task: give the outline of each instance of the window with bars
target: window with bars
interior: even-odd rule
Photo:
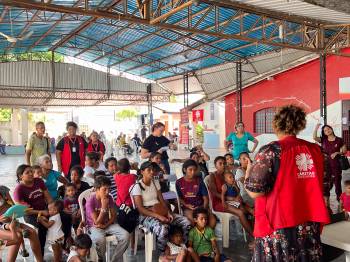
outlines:
[[[255,126],[254,132],[257,133],[273,133],[272,123],[276,110],[275,108],[266,108],[255,112],[254,116]]]

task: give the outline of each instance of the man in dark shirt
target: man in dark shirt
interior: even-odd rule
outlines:
[[[162,154],[161,159],[164,166],[168,174],[170,174],[170,168],[168,160],[169,158],[167,152],[167,148],[172,148],[173,150],[174,146],[163,134],[165,127],[164,123],[158,122],[152,126],[152,134],[146,138],[146,139],[143,144],[141,151],[141,158],[146,159],[148,159],[153,152],[158,152]]]
[[[73,122],[68,122],[66,127],[67,129],[67,136],[63,137],[58,143],[56,147],[56,154],[58,169],[59,172],[63,172],[68,179],[70,179],[70,170],[74,165],[79,165],[84,168],[85,157],[85,153],[87,146],[87,142],[80,136],[76,135],[77,128],[77,124]],[[70,157],[68,152],[63,149],[69,145]],[[70,159],[70,163],[66,163],[67,160]],[[84,152],[80,152],[81,148]]]

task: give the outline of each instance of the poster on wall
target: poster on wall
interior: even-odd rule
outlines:
[[[180,110],[180,139],[179,143],[182,144],[188,144],[189,142],[189,128],[188,130],[189,124],[188,108],[184,108]]]
[[[192,121],[196,123],[201,122],[205,121],[204,120],[204,110],[202,109],[198,109],[200,110],[192,110]]]

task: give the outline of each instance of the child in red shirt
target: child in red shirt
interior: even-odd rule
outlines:
[[[342,210],[347,214],[348,219],[349,219],[350,213],[350,180],[348,180],[344,182],[345,188],[345,192],[341,194],[340,198],[340,202]]]

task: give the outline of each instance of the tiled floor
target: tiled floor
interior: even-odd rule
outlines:
[[[243,237],[240,232],[240,231],[236,229],[236,225],[233,223],[231,223],[230,228],[230,249],[224,249],[224,253],[235,261],[245,262],[246,261],[250,261],[250,254],[246,243],[244,243]],[[16,185],[16,167],[24,162],[24,156],[0,156],[0,178],[1,184],[7,186],[13,191]],[[139,248],[137,256],[128,255],[128,261],[132,262],[137,261],[144,261],[143,243],[141,241]],[[217,155],[225,153],[223,151],[213,150],[208,150],[208,154],[211,156],[211,160],[209,164],[210,171],[213,167],[213,160]],[[170,152],[170,158],[184,158],[188,156],[188,152],[182,150],[175,152]],[[46,261],[52,261],[51,252],[47,250],[45,258]],[[345,257],[342,256],[333,262],[338,262],[345,261]],[[337,206],[335,201],[332,201],[332,208],[336,210]],[[178,169],[181,166],[177,165],[172,165],[172,170]],[[34,261],[32,255],[24,261]],[[132,159],[136,161],[141,161],[138,157],[132,156]],[[155,251],[154,256],[154,261],[158,261],[156,252]],[[2,256],[4,261],[6,261],[6,251]],[[217,233],[220,238],[221,233],[220,229]],[[17,261],[23,261],[23,258],[18,258]],[[28,242],[26,245],[29,250],[29,243]],[[56,167],[56,163],[54,163],[54,167]],[[221,243],[219,240],[219,246]]]

